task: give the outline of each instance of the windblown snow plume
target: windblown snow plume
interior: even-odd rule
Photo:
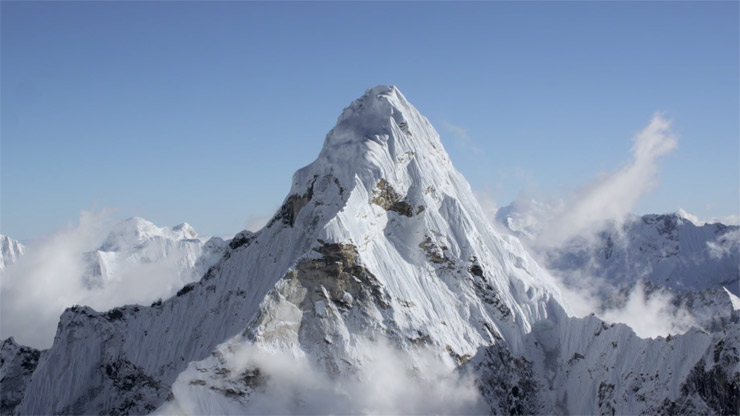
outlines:
[[[670,122],[657,113],[648,126],[634,137],[631,160],[621,169],[596,179],[568,198],[544,202],[521,198],[497,211],[496,220],[500,228],[519,237],[537,258],[563,284],[561,290],[578,316],[595,313],[607,321],[627,323],[642,337],[651,337],[684,332],[691,326],[707,320],[692,316],[703,312],[680,305],[679,294],[710,290],[726,305],[724,293],[716,290],[726,287],[736,295],[740,293],[739,248],[737,227],[705,223],[682,209],[673,214],[636,216],[629,213],[636,203],[656,182],[659,158],[676,147],[676,139],[670,129]],[[667,289],[645,291],[643,282],[651,287]]]
[[[641,197],[657,184],[658,160],[676,147],[677,139],[670,129],[672,123],[660,114],[655,114],[649,124],[633,138],[632,158],[622,168],[614,172],[604,174],[585,185],[578,191],[567,197],[546,202],[526,200],[515,201],[510,207],[503,207],[497,214],[497,220],[514,231],[522,233],[531,240],[531,244],[539,246],[557,247],[575,237],[588,238],[608,224],[621,225]]]
[[[631,212],[639,199],[656,184],[657,160],[675,148],[678,141],[670,129],[670,122],[657,113],[647,127],[635,136],[632,151],[632,158],[626,166],[616,172],[604,175],[582,189],[547,226],[537,243],[552,245],[557,245],[565,242],[574,236],[583,236],[593,230],[599,229],[612,220],[621,225],[626,215]]]

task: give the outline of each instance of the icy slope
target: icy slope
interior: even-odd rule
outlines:
[[[4,270],[8,266],[16,262],[19,257],[23,255],[25,248],[23,244],[7,236],[0,234],[0,271]]]
[[[101,314],[86,308],[69,309],[62,317],[53,348],[43,355],[19,412],[41,413],[66,412],[145,412],[162,403],[176,377],[191,361],[207,359],[219,344],[243,332],[245,337],[232,339],[305,356],[329,373],[351,372],[360,362],[355,346],[360,338],[382,337],[405,349],[422,343],[434,346],[441,354],[472,355],[480,345],[502,342],[518,352],[533,322],[547,317],[545,304],[559,294],[547,275],[535,264],[516,239],[500,236],[491,228],[464,178],[453,168],[433,127],[394,87],[376,87],[349,106],[328,135],[317,161],[295,173],[291,192],[275,216],[261,232],[236,235],[227,254],[200,282],[186,286],[173,298],[152,307],[132,306]],[[76,384],[62,382],[78,378],[90,381]]]

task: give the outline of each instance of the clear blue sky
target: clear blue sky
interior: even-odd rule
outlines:
[[[680,207],[703,218],[739,213],[740,197],[738,2],[373,3],[131,2],[1,2],[1,169],[0,232],[21,239],[32,239],[63,226],[83,209],[113,207],[117,217],[141,216],[163,226],[188,221],[203,235],[230,235],[244,228],[246,221],[271,214],[287,194],[293,172],[313,160],[342,109],[369,86],[394,83],[438,129],[454,163],[476,190],[490,189],[499,206],[507,204],[523,190],[556,194],[627,162],[633,134],[647,124],[655,110],[666,111],[679,135],[679,147],[662,161],[661,185],[637,207],[637,213],[673,211]],[[450,125],[466,129],[469,140],[462,139]]]

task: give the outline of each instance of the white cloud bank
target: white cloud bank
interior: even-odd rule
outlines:
[[[277,351],[267,351],[250,343],[219,349],[219,353],[224,359],[224,364],[230,371],[226,379],[215,379],[196,369],[199,363],[194,363],[181,375],[173,386],[175,400],[158,409],[157,414],[199,414],[208,413],[233,414],[483,414],[489,412],[471,375],[459,374],[451,363],[445,365],[444,360],[428,349],[419,349],[410,354],[381,342],[367,342],[360,339],[355,346],[360,358],[355,374],[330,375],[324,370],[315,366],[306,356]],[[251,395],[237,400],[228,399],[216,390],[224,386],[239,386],[244,374],[256,374],[257,370],[262,380]]]

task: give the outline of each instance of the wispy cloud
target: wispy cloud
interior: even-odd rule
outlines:
[[[537,242],[544,244],[558,245],[575,236],[583,236],[593,230],[598,230],[609,222],[621,223],[627,215],[632,211],[639,199],[657,184],[658,159],[677,147],[677,139],[671,130],[671,121],[656,113],[648,125],[634,137],[631,158],[624,167],[614,172],[602,175],[584,186],[565,202],[563,209],[547,221]]]
[[[482,153],[482,150],[478,147],[475,144],[471,137],[467,128],[447,122],[448,121],[443,121],[441,125],[442,129],[451,135],[455,140],[458,145],[466,148],[476,153]]]

